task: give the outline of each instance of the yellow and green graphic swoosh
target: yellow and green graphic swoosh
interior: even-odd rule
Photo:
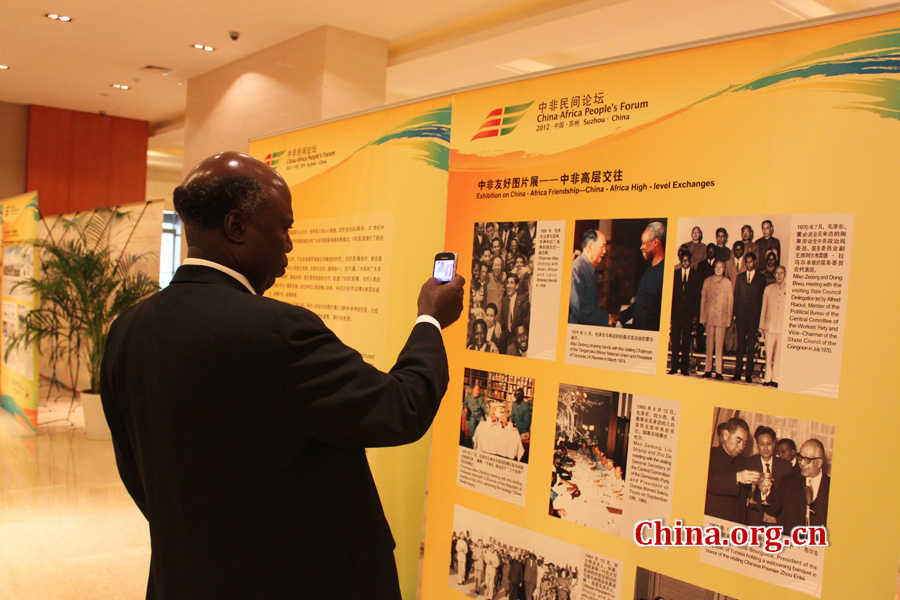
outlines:
[[[428,111],[401,123],[380,137],[370,142],[361,148],[357,152],[367,147],[398,142],[422,152],[416,158],[423,161],[432,166],[445,171],[449,170],[449,149],[452,106],[448,106]]]

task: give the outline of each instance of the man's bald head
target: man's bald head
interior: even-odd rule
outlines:
[[[287,255],[292,249],[290,230],[293,220],[290,190],[281,176],[263,162],[249,156],[234,152],[224,152],[205,159],[189,172],[183,184],[176,189],[174,195],[175,207],[184,222],[188,246],[188,257],[213,261],[244,275],[257,293],[261,294],[286,272]]]
[[[281,175],[262,162],[252,157],[235,152],[223,152],[204,159],[189,172],[181,186],[174,190],[174,206],[188,229],[195,228],[206,230],[221,226],[226,215],[233,210],[240,210],[246,218],[258,218],[264,207],[264,199],[267,194],[278,195],[288,189]]]

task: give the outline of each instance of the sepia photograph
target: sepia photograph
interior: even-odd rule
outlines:
[[[665,256],[667,219],[654,219],[577,220],[573,234],[572,272],[568,317],[569,324],[624,328],[648,331],[659,331],[663,281],[665,270]]]
[[[524,357],[528,356],[531,310],[533,302],[535,246],[537,231],[537,221],[521,222],[477,222],[474,227],[473,252],[466,348],[475,351]]]
[[[704,514],[710,517],[742,525],[781,525],[786,536],[797,526],[827,526],[831,467],[833,459],[834,427],[810,421],[773,416],[725,408],[715,408],[713,423]]]
[[[549,515],[610,533],[619,534],[625,502],[629,432],[631,424],[630,416],[632,401],[631,395],[581,386],[561,384],[559,390],[555,440],[551,478]]]

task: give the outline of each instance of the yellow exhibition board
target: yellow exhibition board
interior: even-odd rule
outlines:
[[[437,251],[457,251],[468,294],[463,316],[444,332],[452,377],[428,445],[369,453],[395,536],[403,596],[413,599],[426,463],[428,480],[422,598],[637,600],[645,598],[830,599],[896,597],[900,554],[900,517],[895,509],[900,486],[891,443],[900,414],[891,383],[896,364],[890,345],[900,334],[891,301],[900,291],[891,267],[900,174],[900,13],[886,13],[539,76],[343,119],[253,141],[250,151],[285,175],[293,194],[295,223],[289,269],[270,295],[309,307],[375,366],[389,368],[415,317],[414,299]]]
[[[900,517],[894,509],[900,488],[891,440],[900,414],[891,382],[897,361],[888,345],[898,337],[898,320],[890,315],[899,280],[891,273],[890,225],[900,217],[896,201],[900,180],[900,17],[895,13],[678,51],[529,79],[454,95],[445,246],[460,255],[460,271],[473,280],[464,319],[446,331],[452,380],[434,428],[422,597],[430,600],[489,597],[610,599],[669,598],[894,598],[900,554]],[[791,530],[808,525],[826,527],[828,547],[790,546],[775,552],[739,545],[742,527],[780,525]],[[734,535],[735,545],[652,548],[652,520],[664,525],[707,527]],[[769,452],[781,440],[787,457],[793,442],[803,463],[796,467]],[[777,467],[773,478],[753,464]],[[692,250],[682,270],[683,249]]]

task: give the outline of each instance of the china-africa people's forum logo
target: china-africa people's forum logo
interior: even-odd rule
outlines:
[[[528,108],[535,102],[533,100],[525,104],[510,106],[493,110],[489,113],[486,120],[481,126],[472,139],[473,142],[475,139],[502,136],[510,134],[517,127],[518,123],[524,116]]]
[[[264,162],[273,169],[277,169],[277,166],[285,152],[284,150],[278,152],[274,152],[266,155]]]

